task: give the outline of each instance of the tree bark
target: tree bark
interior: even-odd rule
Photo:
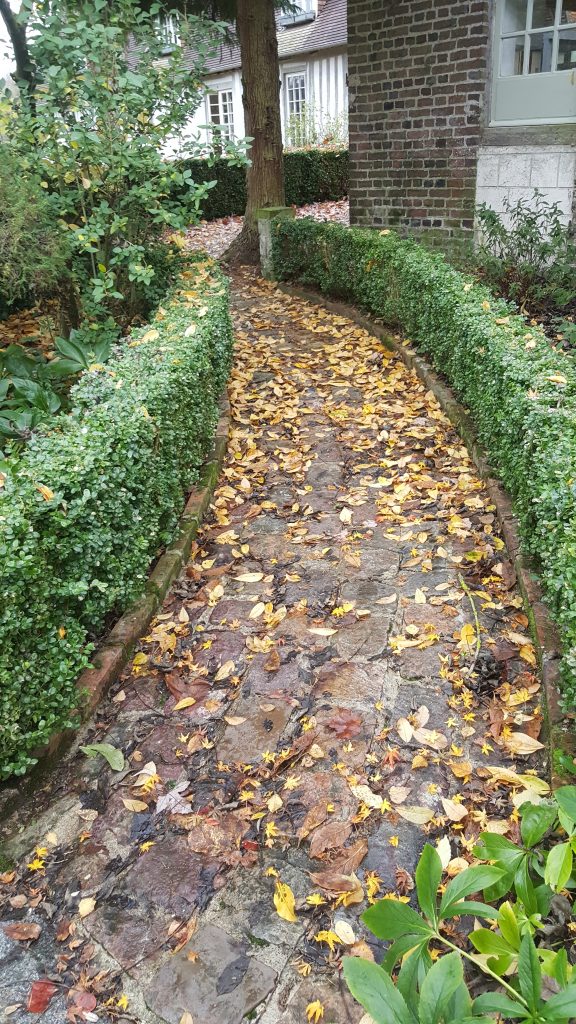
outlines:
[[[36,77],[34,68],[28,48],[25,23],[20,23],[17,19],[16,13],[12,10],[9,0],[0,0],[0,14],[6,26],[13,49],[16,67],[15,73],[11,76],[17,84],[27,92],[30,102],[33,102],[33,94],[36,84]]]
[[[283,206],[285,202],[280,109],[280,78],[274,0],[237,0],[236,24],[241,54],[243,94],[246,134],[253,139],[250,152],[251,164],[247,171],[247,203],[242,231],[223,257],[230,262],[258,263],[258,233],[255,212],[258,208],[269,206]]]

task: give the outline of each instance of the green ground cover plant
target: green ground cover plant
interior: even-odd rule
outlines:
[[[150,563],[171,537],[187,491],[196,478],[211,443],[218,414],[218,401],[231,365],[232,339],[226,279],[210,259],[197,256],[189,265],[148,326],[135,331],[114,349],[107,363],[95,363],[81,373],[70,394],[70,410],[38,426],[25,446],[16,446],[1,465],[0,484],[0,778],[21,774],[35,761],[35,750],[57,730],[76,722],[79,699],[75,681],[89,660],[90,646],[110,617],[120,614],[143,589]]]
[[[568,954],[573,942],[570,911],[559,928],[552,905],[556,894],[576,889],[573,854],[576,846],[576,786],[559,787],[550,801],[521,804],[521,843],[517,844],[499,834],[483,832],[473,853],[482,862],[468,868],[441,886],[444,868],[438,849],[426,843],[415,872],[418,911],[394,898],[378,901],[363,914],[363,920],[374,935],[390,943],[381,965],[356,957],[344,959],[344,975],[351,991],[377,1024],[471,1024],[475,1021],[491,1024],[494,1014],[507,1021],[516,1020],[531,1024],[568,1024],[576,1015],[576,979]],[[469,989],[481,987],[485,990],[474,998]],[[463,925],[472,918],[473,927]],[[484,985],[477,984],[484,974]]]
[[[305,220],[278,223],[273,244],[277,278],[310,284],[326,294],[353,302],[385,323],[399,328],[439,369],[472,415],[480,439],[494,468],[513,498],[526,549],[535,556],[550,607],[560,627],[564,649],[563,666],[564,692],[567,704],[576,703],[576,400],[576,369],[570,356],[551,348],[541,328],[531,327],[503,300],[494,298],[489,289],[451,267],[443,257],[389,231],[379,233]]]

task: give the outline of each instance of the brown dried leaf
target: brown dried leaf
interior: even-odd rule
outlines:
[[[310,842],[310,856],[314,858],[320,857],[325,851],[337,848],[343,846],[352,831],[352,827],[351,823],[333,820],[315,830]]]

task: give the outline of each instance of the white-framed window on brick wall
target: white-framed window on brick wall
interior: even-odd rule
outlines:
[[[507,125],[576,122],[576,0],[498,0],[496,9],[493,81],[492,123]]]
[[[306,72],[304,68],[300,70],[296,70],[285,73],[284,78],[284,105],[285,109],[286,141],[288,145],[296,146],[301,144],[306,113],[307,89]]]
[[[207,97],[208,113],[209,123],[218,128],[218,134],[223,138],[232,140],[234,137],[234,126],[233,93],[231,89],[222,89],[209,92]]]

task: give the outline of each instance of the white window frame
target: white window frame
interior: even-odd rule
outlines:
[[[178,13],[175,10],[170,12],[163,12],[158,15],[158,22],[164,48],[165,52],[168,52],[180,45],[180,21]]]
[[[209,86],[206,99],[207,124],[218,128],[218,134],[221,138],[231,140],[235,139],[234,106],[234,92],[231,81],[223,84]],[[212,97],[217,97],[219,122],[213,120]]]
[[[317,16],[317,0],[292,0],[299,8],[299,12],[281,13],[278,19],[281,26],[288,27],[309,21],[314,20]]]
[[[295,145],[294,141],[290,136],[290,128],[291,118],[302,116],[305,112],[307,104],[310,102],[309,93],[309,83],[306,65],[292,66],[283,69],[282,79],[284,120],[285,127],[286,145]],[[298,111],[291,109],[291,82],[295,79],[300,79],[303,83],[299,100],[302,108]]]
[[[492,87],[492,107],[491,124],[503,126],[576,123],[576,69],[556,70],[559,38],[567,32],[576,29],[576,25],[560,27],[561,0],[556,0],[554,27],[531,29],[534,0],[528,0],[525,27],[515,32],[504,32],[504,15],[506,0],[497,0],[496,8]],[[545,32],[552,33],[552,46],[551,71],[529,73],[529,41],[532,33],[537,35]],[[521,74],[501,75],[501,66],[504,41],[513,38],[524,39],[523,69]],[[573,45],[576,52],[576,37]]]

